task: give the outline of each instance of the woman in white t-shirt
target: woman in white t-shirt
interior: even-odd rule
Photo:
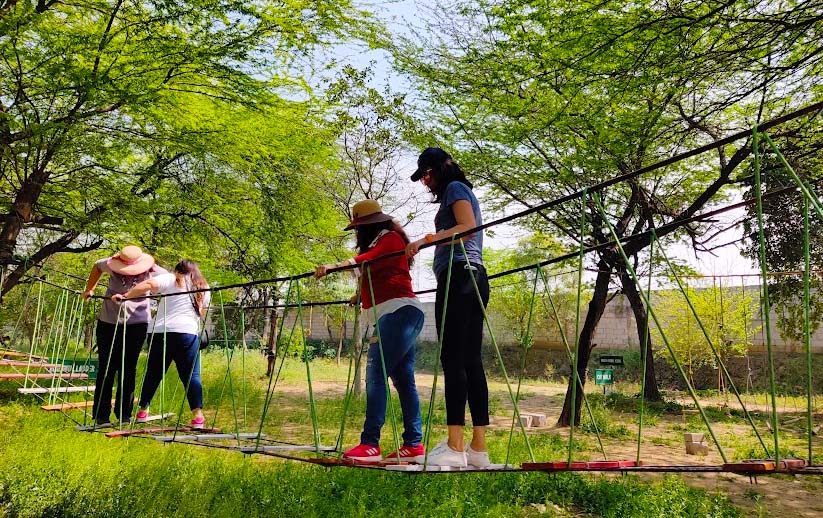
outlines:
[[[187,389],[187,397],[193,416],[191,423],[194,428],[204,427],[205,419],[202,412],[203,392],[200,373],[199,342],[200,320],[205,316],[209,302],[209,292],[185,293],[194,290],[207,289],[208,285],[195,262],[183,259],[175,266],[173,274],[158,275],[135,286],[123,295],[114,295],[111,299],[117,302],[126,299],[145,296],[150,293],[165,295],[161,298],[155,317],[145,380],[141,391],[136,422],[147,421],[149,404],[170,365],[174,361],[181,381]]]

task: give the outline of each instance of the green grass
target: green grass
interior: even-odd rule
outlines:
[[[0,399],[0,516],[303,516],[447,516],[573,516],[644,517],[648,516],[733,517],[740,514],[724,497],[689,488],[676,476],[650,481],[631,476],[619,478],[585,474],[501,473],[415,475],[344,468],[327,468],[260,456],[244,456],[236,452],[180,444],[164,445],[150,439],[107,439],[101,434],[76,433],[62,415],[41,413],[34,401],[16,396],[9,389],[7,399]],[[235,392],[234,405],[225,388],[227,357],[217,350],[204,355],[203,371],[207,418],[218,414],[217,424],[225,430],[234,430],[235,416],[241,430],[257,429],[266,392],[265,362],[258,354],[247,355],[245,368],[235,355],[230,373]],[[313,436],[305,380],[305,365],[298,361],[287,360],[263,428],[269,436],[309,444]],[[342,385],[326,385],[314,395],[322,443],[334,444],[343,414]],[[490,431],[488,441],[493,461],[523,462],[529,458],[523,435],[516,429],[509,452],[509,430]],[[568,440],[555,432],[530,432],[529,440],[537,460],[566,459]],[[348,364],[337,366],[333,361],[317,360],[311,363],[312,377],[316,382],[345,381]],[[365,401],[355,397],[347,415],[345,445],[355,444],[362,424]],[[164,406],[176,412],[183,401],[183,391],[172,369],[165,385]],[[441,390],[432,421],[432,442],[446,435]],[[581,433],[572,447],[583,453],[594,446],[590,434]],[[383,432],[383,447],[393,449],[392,426],[388,422]],[[602,420],[615,419],[605,401],[596,401]],[[499,411],[502,395],[494,393],[491,406]],[[246,408],[241,404],[244,386]],[[157,398],[152,410],[159,411]],[[424,417],[428,402],[423,401]]]

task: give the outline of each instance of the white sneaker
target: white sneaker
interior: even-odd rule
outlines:
[[[439,442],[428,454],[427,461],[427,465],[440,466],[467,467],[467,462],[466,452],[461,451],[456,451],[448,445],[447,438]]]
[[[477,468],[486,468],[492,465],[487,451],[476,451],[472,449],[470,443],[466,448],[465,452],[468,464]]]

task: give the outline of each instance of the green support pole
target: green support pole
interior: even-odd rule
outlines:
[[[638,429],[636,462],[640,464],[641,455],[642,439],[643,419],[645,407],[645,394],[647,367],[647,357],[648,341],[650,337],[649,315],[647,310],[646,319],[640,357],[642,365],[641,388],[639,401]],[[649,262],[649,274],[646,300],[651,304],[651,289],[654,260],[654,246],[656,239],[656,235],[652,227],[652,233],[650,239]]]
[[[570,422],[568,456],[568,466],[571,468],[573,452],[573,441],[576,411],[576,396],[578,384],[582,384],[580,380],[577,365],[580,337],[580,307],[582,292],[582,278],[584,259],[584,244],[586,225],[586,200],[588,199],[587,188],[583,188],[581,198],[581,214],[578,265],[576,309],[575,326],[575,346],[572,357],[571,374],[573,380],[572,385],[570,405]]]
[[[312,383],[311,372],[309,362],[305,331],[303,323],[302,308],[302,298],[300,290],[300,281],[296,279],[297,311],[297,317],[300,323],[300,328],[303,345],[303,355],[306,368],[309,397],[310,415],[312,420],[313,434],[316,452],[320,453],[320,438],[317,412]]]
[[[532,345],[533,338],[531,333],[534,309],[534,305],[536,296],[537,282],[539,275],[535,271],[532,294],[530,304],[526,330],[524,335],[521,341],[521,345],[523,349],[520,374],[518,378],[515,400],[519,401],[520,392],[523,378],[525,373],[527,354]],[[506,452],[505,465],[508,466],[515,425],[515,415],[513,414]]]
[[[752,135],[752,147],[754,159],[755,192],[756,200],[756,209],[758,229],[759,253],[759,259],[762,276],[762,309],[765,328],[771,401],[771,411],[772,430],[774,442],[774,451],[775,467],[779,466],[780,453],[779,448],[779,432],[777,415],[775,375],[770,320],[770,305],[768,289],[768,270],[766,262],[766,252],[762,204],[762,192],[760,168],[760,155],[758,147],[758,132],[755,126]]]
[[[806,351],[807,383],[807,427],[808,449],[808,465],[812,464],[813,413],[812,402],[813,396],[812,373],[811,336],[810,328],[811,324],[810,307],[810,272],[811,268],[810,255],[809,203],[807,198],[804,198],[804,215],[803,213],[804,232],[804,340]]]

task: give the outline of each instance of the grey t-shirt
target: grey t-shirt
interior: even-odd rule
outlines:
[[[109,280],[105,295],[98,318],[103,322],[114,324],[118,323],[118,315],[120,323],[133,324],[149,323],[150,319],[150,299],[146,299],[131,301],[125,301],[120,304],[113,302],[110,297],[116,294],[123,294],[136,285],[156,275],[168,273],[165,269],[155,264],[150,270],[139,275],[127,276],[113,272],[109,266],[110,257],[96,261],[95,265],[101,272],[109,274]],[[125,306],[121,311],[120,305]]]
[[[435,225],[437,233],[458,225],[451,205],[460,200],[470,201],[475,220],[475,227],[483,224],[479,203],[472,190],[465,184],[459,181],[452,181],[446,187],[442,195],[439,209],[435,217]],[[482,256],[483,242],[483,232],[479,231],[471,238],[463,240],[467,255],[470,262],[476,264],[483,264]],[[433,264],[434,274],[439,277],[447,269],[451,244],[447,243],[436,245]],[[453,260],[455,264],[465,263],[465,257],[459,243],[455,243]]]

